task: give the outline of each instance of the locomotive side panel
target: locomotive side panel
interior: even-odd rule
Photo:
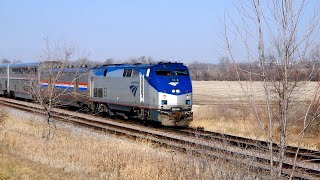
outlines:
[[[139,84],[139,77],[118,77],[115,75],[124,70],[117,70],[118,72],[115,71],[108,76],[95,76],[91,77],[92,83],[93,84],[92,91],[93,91],[92,96],[93,101],[105,104],[107,104],[110,109],[129,112],[133,108],[131,107],[139,106],[139,93],[140,89]]]

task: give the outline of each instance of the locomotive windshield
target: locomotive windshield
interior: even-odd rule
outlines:
[[[171,71],[169,70],[156,70],[156,75],[159,76],[171,76]]]
[[[157,70],[155,71],[157,76],[173,76],[171,75],[176,76],[187,76],[189,75],[187,69],[175,69],[177,70],[173,70],[172,72],[169,70]]]

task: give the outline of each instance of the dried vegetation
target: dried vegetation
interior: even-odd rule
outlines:
[[[10,117],[0,134],[1,146],[12,156],[21,158],[29,161],[36,162],[41,166],[44,165],[64,172],[70,175],[67,177],[85,179],[89,177],[92,179],[255,179],[259,174],[242,165],[235,165],[222,160],[209,160],[204,157],[195,157],[190,154],[184,154],[163,148],[155,144],[142,140],[132,141],[115,137],[108,135],[103,135],[72,126],[62,127],[55,129],[53,133],[54,137],[48,141],[42,137],[43,133],[47,127],[44,121],[39,121],[32,117],[27,119]],[[19,179],[23,177],[28,178],[34,177],[33,171],[20,171],[17,168],[10,178]],[[0,171],[0,179],[9,177],[4,171]],[[66,178],[55,174],[54,179]],[[11,164],[0,167],[5,169]],[[41,178],[49,178],[45,176]]]
[[[0,130],[3,125],[4,127],[4,124],[8,117],[8,114],[7,109],[2,106],[0,106]]]
[[[259,104],[263,104],[262,97],[262,86],[261,82],[246,82],[240,82],[229,82],[223,81],[199,82],[193,82],[194,90],[194,101],[196,105],[193,106],[194,116],[194,120],[191,125],[193,127],[200,127],[210,131],[219,132],[239,136],[262,140],[267,140],[266,130],[268,129],[268,124],[266,114],[266,110]],[[288,144],[291,145],[318,150],[320,150],[320,125],[319,120],[314,121],[307,130],[302,142],[299,139],[299,135],[303,127],[302,122],[307,107],[304,103],[311,95],[317,84],[316,82],[310,82],[294,94],[296,102],[290,113],[288,129]],[[275,122],[273,133],[275,139],[278,139],[280,132],[279,122]],[[247,94],[250,90],[250,97],[256,103],[254,107],[249,103],[248,94]],[[254,115],[253,107],[257,109],[258,115]],[[255,117],[261,117],[261,121],[259,123]],[[270,110],[276,113],[276,108]]]

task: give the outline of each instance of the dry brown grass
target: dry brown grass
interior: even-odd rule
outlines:
[[[262,140],[265,140],[264,131],[257,126],[253,121],[252,115],[248,109],[236,107],[235,109],[232,105],[207,105],[209,106],[201,105],[196,105],[193,107],[194,115],[194,120],[191,124],[192,127],[201,127],[209,131],[224,133],[234,135],[245,137]]]
[[[220,105],[197,105],[193,106],[194,116],[194,120],[191,124],[192,127],[200,127],[206,130],[216,132],[255,139],[262,140],[267,140],[267,136],[266,134],[268,126],[265,115],[263,109],[259,109],[259,116],[265,119],[259,124],[256,119],[253,115],[252,109],[246,106],[232,105],[228,104],[226,105],[222,104]],[[288,145],[304,147],[310,149],[320,150],[320,141],[319,124],[313,126],[307,130],[305,136],[302,141],[300,137],[298,136],[302,129],[301,123],[297,117],[301,117],[304,111],[302,109],[301,112],[295,112],[295,117],[291,120],[293,121],[288,127]],[[280,135],[280,131],[279,124],[275,122],[273,133],[274,138],[276,143]]]
[[[204,157],[194,157],[193,155],[183,154],[165,149],[160,149],[155,145],[143,140],[131,141],[110,136],[111,135],[104,135],[73,127],[60,127],[54,131],[54,137],[48,141],[42,138],[42,134],[47,128],[46,123],[36,120],[33,116],[28,119],[23,119],[11,117],[5,124],[4,129],[0,133],[1,146],[6,148],[10,155],[48,166],[54,169],[63,169],[64,173],[70,174],[70,177],[98,179],[245,179],[255,179],[258,173],[252,172],[249,168],[242,165],[234,165],[221,160],[210,161]],[[21,175],[10,177],[20,179]],[[0,179],[8,176],[0,174]],[[63,178],[60,176],[53,177],[57,179]],[[72,176],[75,174],[79,176]]]
[[[53,168],[47,165],[37,163],[24,158],[12,155],[6,148],[1,145],[0,146],[0,179],[80,179],[79,175],[67,173],[62,169]]]
[[[253,100],[257,102],[264,102],[264,95],[263,86],[262,82],[236,81],[193,81],[193,100],[196,105],[229,104],[237,103],[241,102],[248,103],[249,97]],[[298,86],[292,96],[292,98],[296,100],[303,101],[307,99],[313,98],[313,94],[318,87],[318,82],[310,82],[304,85],[303,82],[299,83],[298,82]]]
[[[8,117],[8,113],[7,109],[2,106],[0,106],[0,130],[1,128],[4,124]]]
[[[195,106],[193,106],[194,116],[194,120],[191,125],[194,127],[202,127],[207,130],[262,140],[267,140],[265,132],[268,127],[267,118],[265,114],[265,110],[263,106],[259,106],[264,104],[264,92],[262,86],[262,82],[244,82],[222,81],[193,81],[193,90],[194,94],[193,98]],[[307,130],[306,135],[303,140],[298,136],[302,128],[302,122],[301,117],[303,117],[306,108],[305,101],[313,98],[318,86],[318,82],[310,82],[304,85],[301,81],[293,94],[291,99],[295,102],[290,115],[290,121],[288,129],[288,144],[291,145],[320,150],[320,129],[319,120],[315,123]],[[259,112],[258,116],[262,118],[260,125],[257,120],[253,115],[252,106],[248,104],[250,101],[256,103],[256,107]],[[276,140],[279,136],[280,130],[277,121],[274,126],[274,137]]]

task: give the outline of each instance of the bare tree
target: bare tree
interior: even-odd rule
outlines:
[[[226,57],[221,57],[219,60],[220,64],[222,68],[222,73],[225,74],[225,80],[231,80],[230,75],[230,70],[231,64],[230,60]]]
[[[19,60],[13,60],[12,63],[21,63],[23,61]]]
[[[130,58],[128,61],[128,63],[143,63],[141,64],[155,63],[155,62],[151,57],[141,56],[137,58]]]
[[[2,59],[2,63],[1,61],[2,64],[7,64],[11,63],[11,61],[7,59]]]
[[[55,128],[55,124],[52,118],[52,112],[53,108],[58,107],[69,105],[75,102],[73,98],[77,97],[80,94],[77,92],[78,88],[78,82],[80,78],[86,74],[86,72],[80,72],[78,67],[70,66],[71,60],[75,59],[76,49],[66,43],[58,43],[53,46],[55,47],[51,47],[47,39],[46,44],[40,64],[36,73],[29,73],[30,85],[30,91],[35,101],[41,105],[47,118],[48,128],[48,132],[44,135],[47,139],[50,137],[53,125]],[[70,84],[65,84],[61,87],[61,83],[67,80]],[[71,74],[67,68],[72,68],[74,69]]]
[[[105,64],[114,64],[114,59],[109,58],[105,60],[104,63]]]
[[[300,92],[319,70],[316,68],[315,63],[311,63],[310,71],[303,81],[298,81],[295,78],[301,71],[298,64],[304,62],[317,45],[316,31],[318,30],[319,18],[318,9],[305,0],[298,1],[290,0],[274,0],[268,1],[252,0],[250,1],[240,1],[236,6],[238,14],[242,21],[239,23],[234,20],[231,15],[227,14],[225,20],[225,29],[224,36],[226,44],[226,49],[231,60],[235,64],[236,60],[233,47],[239,48],[240,44],[245,51],[244,59],[250,62],[257,59],[261,68],[261,72],[255,72],[236,66],[236,74],[239,80],[241,72],[258,77],[263,81],[264,97],[264,103],[263,107],[265,112],[262,116],[257,106],[257,102],[249,91],[250,87],[243,87],[253,111],[259,127],[264,129],[270,143],[269,147],[270,159],[270,178],[274,177],[273,161],[275,155],[272,143],[279,143],[277,158],[279,163],[276,170],[278,177],[282,175],[283,165],[287,143],[288,133],[288,128],[293,122],[296,116],[299,116],[301,128],[300,136],[300,142],[304,137],[304,133],[313,123],[319,119],[319,87],[315,89],[312,97],[307,97],[307,103],[297,101]],[[275,124],[279,124],[280,134],[278,140],[274,135]],[[303,115],[297,113],[305,106]],[[270,63],[275,66],[270,69]],[[237,46],[234,46],[233,42],[237,42]],[[266,52],[271,55],[268,56]]]
[[[81,58],[72,62],[70,62],[71,64],[76,65],[81,65],[94,66],[95,62],[94,62],[87,58]]]

